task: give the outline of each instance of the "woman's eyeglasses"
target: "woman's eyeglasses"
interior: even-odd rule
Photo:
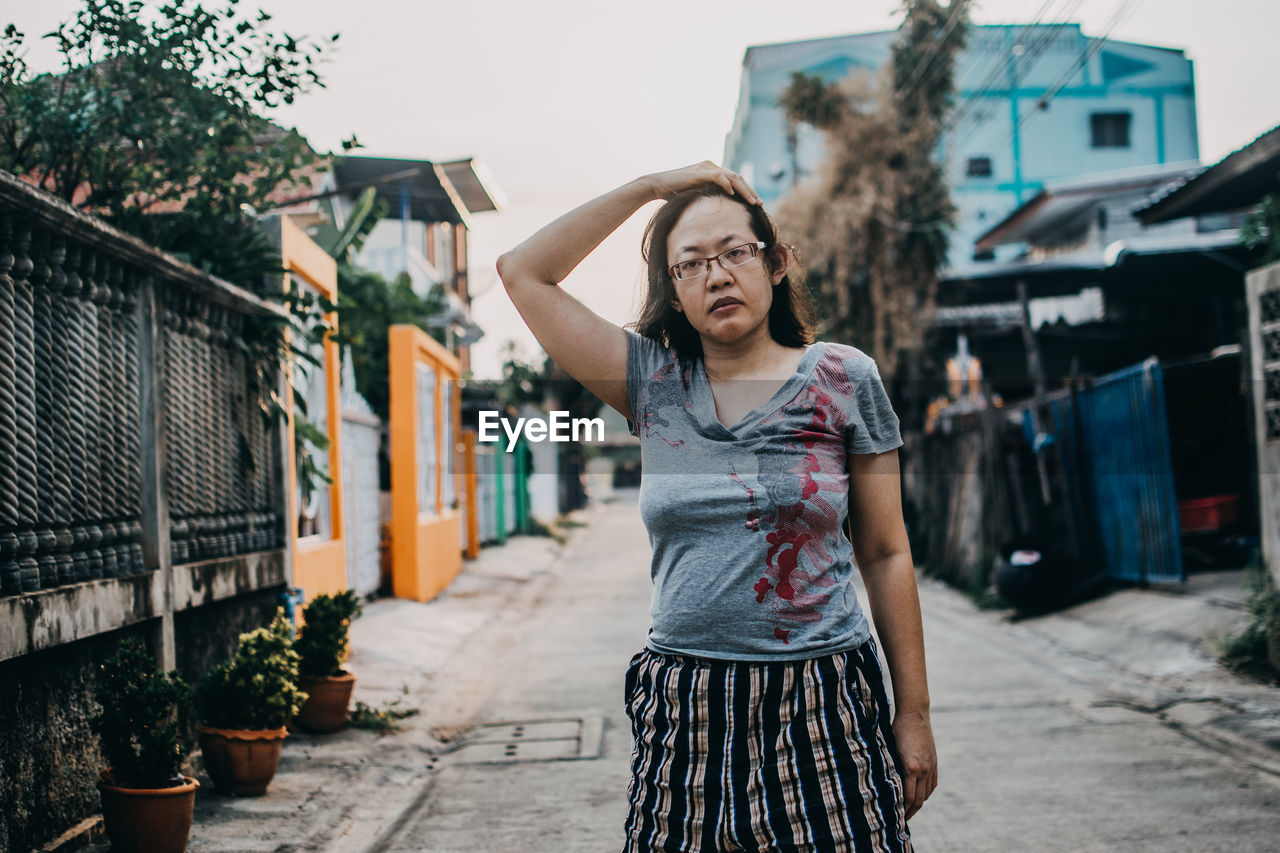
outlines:
[[[709,272],[711,260],[718,261],[722,268],[738,267],[747,263],[756,257],[758,250],[766,248],[767,242],[756,241],[731,248],[711,258],[688,259],[669,267],[668,271],[672,278],[679,281],[685,281],[703,276]]]

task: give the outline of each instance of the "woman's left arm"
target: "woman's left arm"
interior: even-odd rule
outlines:
[[[895,711],[892,726],[905,769],[906,818],[913,817],[936,787],[938,778],[936,750],[931,729],[921,613],[914,568],[902,512],[898,454],[896,449],[880,454],[848,454],[849,508],[855,558],[866,587],[871,614],[885,654],[892,681]]]

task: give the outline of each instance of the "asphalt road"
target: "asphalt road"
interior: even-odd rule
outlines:
[[[975,610],[956,591],[925,581],[921,591],[941,785],[910,826],[918,851],[1275,851],[1280,823],[1280,779],[1245,762],[1240,754],[1197,742],[1193,734],[1127,699],[1135,688],[1104,663],[1081,658],[991,614]],[[580,531],[554,571],[531,580],[505,606],[504,613],[465,645],[434,678],[433,729],[446,751],[408,809],[382,833],[377,847],[391,851],[559,853],[620,850],[631,743],[622,706],[623,670],[644,639],[649,593],[647,540],[632,495],[626,495],[595,513],[590,528]],[[512,724],[470,730],[473,723]]]

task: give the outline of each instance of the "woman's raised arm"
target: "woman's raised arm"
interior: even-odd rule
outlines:
[[[557,285],[595,248],[644,204],[668,197],[681,189],[707,182],[715,182],[752,203],[759,203],[758,197],[738,175],[707,161],[698,165],[641,177],[586,203],[555,220],[498,259],[497,270],[515,307],[552,360],[589,390],[626,417],[632,418],[626,392],[627,341],[622,328],[603,319]]]

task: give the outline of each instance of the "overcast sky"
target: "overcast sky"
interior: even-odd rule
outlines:
[[[443,160],[473,156],[487,164],[508,201],[502,212],[474,216],[470,259],[475,318],[488,334],[472,351],[476,376],[496,375],[502,343],[515,337],[525,358],[542,356],[508,300],[492,269],[497,255],[564,211],[636,176],[705,159],[720,161],[736,103],[743,52],[750,45],[894,28],[900,20],[897,0],[737,0],[733,3],[671,0],[619,4],[588,0],[450,0],[244,0],[242,5],[272,12],[276,26],[296,35],[343,34],[325,73],[327,85],[273,118],[297,129],[319,150],[332,150],[354,132],[365,146],[361,154]],[[1272,84],[1275,34],[1280,30],[1280,4],[1266,0],[1048,0],[1045,20],[1080,22],[1087,36],[1102,35],[1118,8],[1130,10],[1111,38],[1184,49],[1195,64],[1201,159],[1210,164],[1280,122],[1280,88]],[[569,291],[610,321],[630,321],[639,294],[639,238],[646,210],[620,230],[564,284]],[[35,70],[53,70],[54,52],[37,39],[80,6],[77,0],[6,1],[6,19],[28,34],[28,62]],[[1034,0],[989,0],[975,4],[977,23],[1026,23],[1042,5]]]

